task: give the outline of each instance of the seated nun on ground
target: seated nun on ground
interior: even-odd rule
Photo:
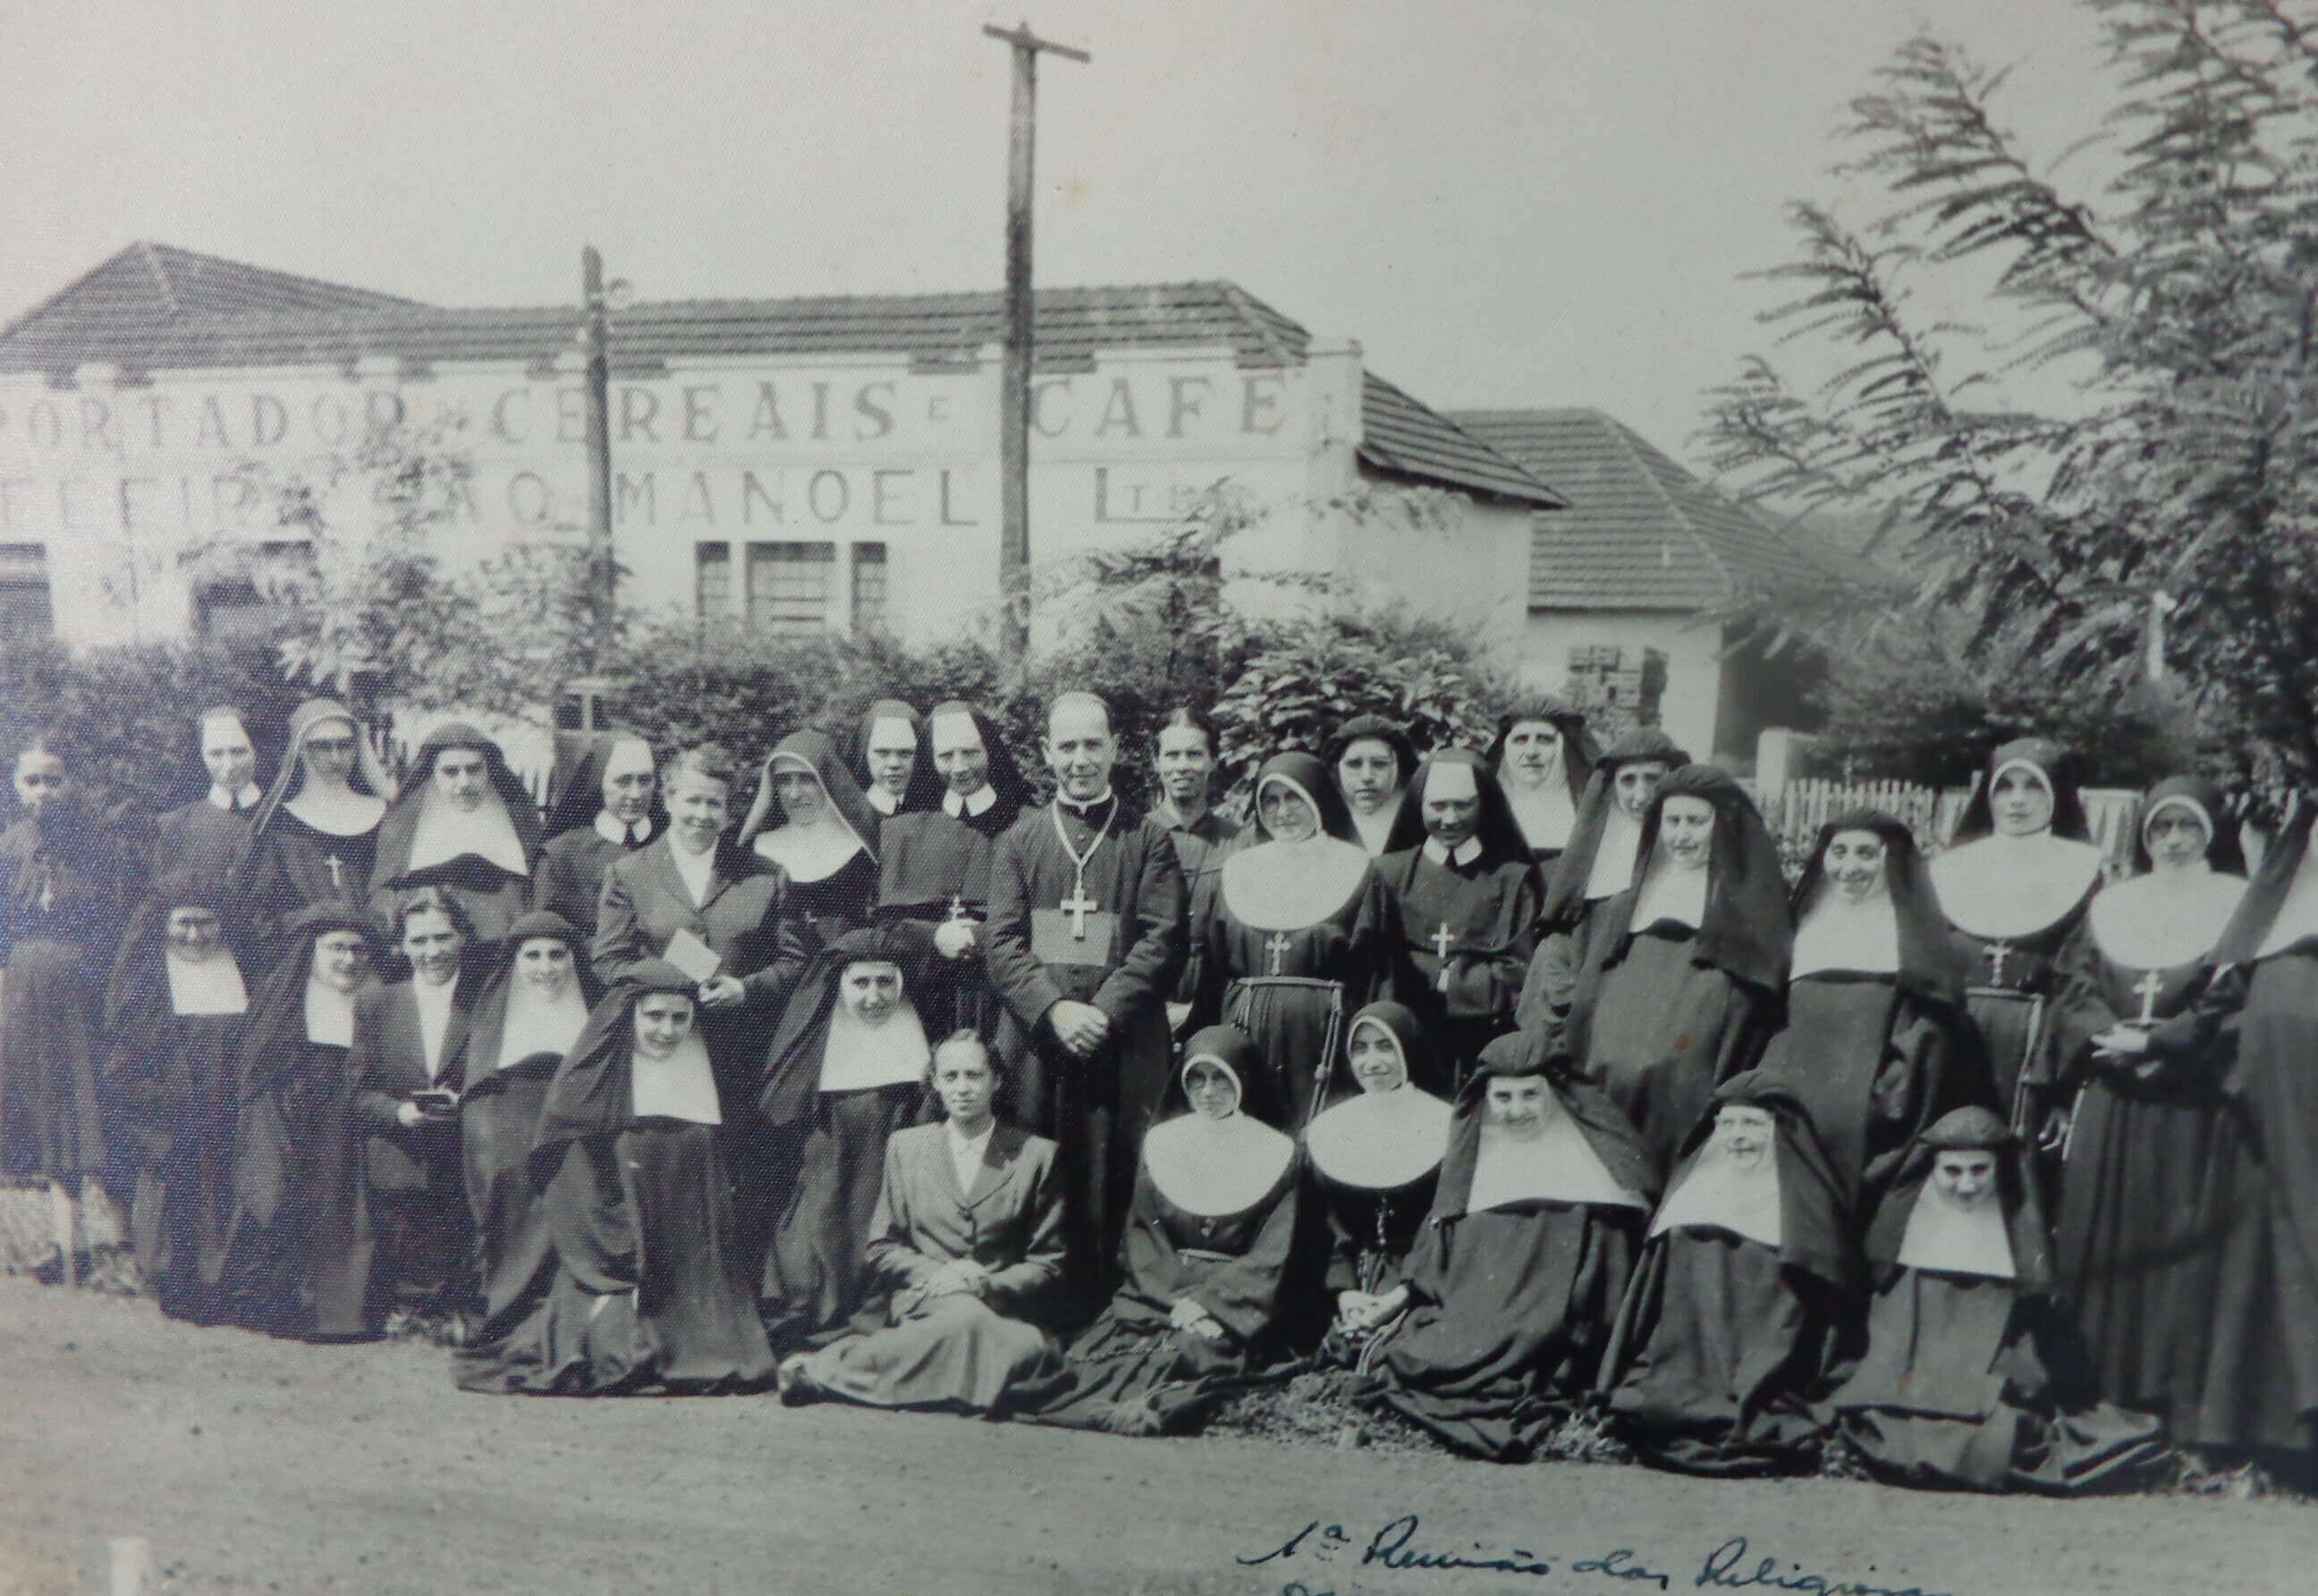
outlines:
[[[1413,1076],[1432,1074],[1427,1042],[1414,1013],[1396,1001],[1370,1003],[1353,1017],[1339,1066],[1326,1081],[1327,1103],[1305,1131],[1306,1155],[1329,1234],[1323,1296],[1331,1317],[1321,1349],[1323,1358],[1355,1368],[1365,1367],[1379,1336],[1405,1309],[1405,1298],[1392,1296],[1417,1228],[1429,1212],[1450,1134],[1451,1106],[1415,1083]]]
[[[1419,1425],[1457,1450],[1501,1461],[1524,1460],[1591,1390],[1613,1314],[1626,1287],[1657,1184],[1631,1124],[1600,1089],[1578,1079],[1545,1036],[1519,1031],[1489,1043],[1460,1097],[1432,1210],[1409,1252],[1401,1281],[1374,1311],[1381,1317],[1407,1311],[1381,1349],[1379,1385],[1366,1397]]]
[[[1145,1139],[1124,1240],[1125,1277],[1107,1308],[1074,1344],[1063,1370],[1023,1387],[1020,1416],[1035,1422],[1138,1435],[1179,1433],[1195,1427],[1226,1397],[1246,1385],[1270,1349],[1297,1228],[1300,1163],[1295,1142],[1243,1108],[1249,1083],[1259,1080],[1255,1045],[1235,1029],[1207,1027],[1186,1041],[1178,1114],[1155,1126]]]
[[[1819,1426],[1809,1405],[1821,1392],[1856,1282],[1848,1215],[1841,1187],[1791,1085],[1763,1071],[1748,1071],[1722,1085],[1692,1137],[1687,1156],[1655,1216],[1605,1356],[1602,1380],[1616,1429],[1648,1463],[1686,1472],[1738,1476],[1812,1466]]]
[[[774,1361],[755,1310],[753,1285],[734,1252],[731,1185],[716,1137],[723,1118],[707,1051],[696,1028],[697,982],[664,960],[639,961],[594,1010],[551,1084],[532,1152],[532,1173],[559,1268],[548,1311],[533,1319],[537,1347],[526,1357],[509,1349],[504,1389],[542,1394],[716,1394],[753,1388],[771,1379]]]
[[[881,1327],[840,1339],[816,1353],[794,1355],[779,1369],[782,1397],[793,1405],[827,1395],[874,1406],[988,1413],[1003,1408],[1012,1389],[1035,1376],[1053,1374],[1060,1357],[1045,1327],[1063,1265],[1062,1197],[1055,1143],[995,1117],[999,1071],[989,1047],[971,1030],[959,1030],[933,1050],[930,1084],[947,1116],[943,1122],[899,1130],[886,1142],[880,1193],[864,1265],[883,1292]]]
[[[2044,1221],[2020,1139],[1986,1109],[1972,1107],[1946,1115],[1916,1142],[1868,1239],[1869,1258],[1877,1279],[1864,1358],[1828,1403],[1836,1422],[1876,1476],[1901,1484],[2070,1494],[2132,1488],[2166,1455],[2156,1420],[2099,1401],[2097,1376],[2067,1324],[2054,1290]]]

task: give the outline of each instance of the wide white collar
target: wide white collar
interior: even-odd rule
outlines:
[[[1640,1195],[1618,1184],[1578,1125],[1558,1104],[1550,1101],[1542,1130],[1535,1138],[1520,1141],[1489,1125],[1483,1125],[1466,1206],[1470,1214],[1532,1200],[1570,1204],[1648,1208]]]
[[[308,827],[324,834],[346,838],[364,836],[376,829],[387,810],[386,801],[375,795],[359,793],[348,786],[333,789],[301,788],[301,792],[282,806]]]
[[[1212,1217],[1245,1212],[1263,1198],[1276,1186],[1295,1153],[1295,1142],[1284,1134],[1243,1113],[1217,1121],[1195,1111],[1181,1115],[1152,1129],[1144,1139],[1144,1168],[1161,1196],[1175,1206],[1191,1215]]]
[[[1858,904],[1845,899],[1829,885],[1823,887],[1796,928],[1790,980],[1828,971],[1873,973],[1896,973],[1900,967],[1899,933],[1896,907],[1888,889]]]
[[[166,949],[164,955],[173,1015],[182,1016],[240,1015],[247,1010],[247,993],[231,950],[220,947],[205,960],[187,960],[172,949]]]
[[[2003,1279],[2016,1278],[2016,1264],[1999,1200],[1994,1196],[1969,1211],[1956,1205],[1931,1179],[1927,1179],[1911,1210],[1897,1260],[1901,1267]]]
[[[930,1051],[921,1021],[912,1001],[905,996],[894,1012],[881,1025],[867,1026],[840,1000],[834,1004],[819,1079],[819,1089],[825,1092],[858,1090],[924,1080]]]
[[[593,823],[595,832],[608,842],[624,847],[628,844],[629,828],[608,810],[599,810]],[[655,824],[651,815],[648,812],[634,827],[635,841],[640,845],[650,840],[655,833]]]
[[[781,866],[793,882],[813,883],[833,875],[857,855],[865,852],[865,845],[846,821],[832,810],[827,819],[809,827],[792,822],[758,834],[752,846],[759,856]]]
[[[880,814],[889,818],[899,811],[902,800],[881,785],[874,782],[862,790],[864,797],[869,806]]]
[[[1402,794],[1397,794],[1371,813],[1363,814],[1356,809],[1351,810],[1352,818],[1363,847],[1371,856],[1381,856],[1386,850],[1391,831],[1402,801]]]
[[[722,1116],[708,1053],[697,1030],[689,1033],[666,1059],[653,1060],[638,1048],[632,1051],[632,1106],[635,1117],[667,1117],[708,1125],[721,1125]]]
[[[2314,868],[2314,860],[2318,860],[2318,830],[2314,830],[2311,845],[2296,866],[2295,875],[2263,939],[2253,956],[2258,959],[2269,957],[2312,937],[2318,937],[2318,868]]]
[[[1767,1147],[1757,1162],[1743,1168],[1726,1153],[1718,1141],[1710,1139],[1677,1185],[1662,1202],[1648,1230],[1649,1238],[1675,1229],[1712,1229],[1725,1231],[1771,1248],[1780,1247],[1783,1234],[1781,1197],[1776,1148]]]
[[[493,1070],[504,1069],[536,1054],[552,1053],[560,1056],[568,1053],[587,1021],[588,1009],[575,979],[555,999],[544,1000],[519,980],[509,990],[498,1057],[489,1063]]]
[[[1255,930],[1294,930],[1317,924],[1343,908],[1361,889],[1370,867],[1370,856],[1363,847],[1322,834],[1297,842],[1265,841],[1226,856],[1220,875],[1222,901],[1234,918]]]
[[[1587,901],[1597,901],[1616,895],[1632,886],[1640,835],[1640,823],[1613,801],[1608,809],[1586,890]]]
[[[529,863],[505,802],[496,790],[486,793],[481,802],[473,810],[463,810],[444,800],[431,785],[420,797],[421,809],[407,869],[413,873],[465,856],[477,856],[513,875],[529,875]]]
[[[1436,865],[1446,865],[1453,862],[1460,865],[1469,865],[1479,856],[1484,849],[1480,838],[1477,836],[1468,838],[1452,852],[1436,838],[1428,837],[1423,845],[1424,856]]]
[[[2107,958],[2130,970],[2169,970],[2197,963],[2213,949],[2248,888],[2244,878],[2214,872],[2201,862],[2185,871],[2153,870],[2136,878],[2106,886],[2095,896],[2088,915],[2089,928],[2096,947]]]
[[[352,1047],[354,1023],[354,995],[342,991],[319,978],[310,974],[303,1003],[306,1037],[309,1043],[342,1047]]]
[[[1637,933],[1664,920],[1696,928],[1702,924],[1712,876],[1712,865],[1693,869],[1659,862],[1653,865],[1639,893],[1628,925]]]
[[[998,794],[994,787],[986,782],[968,795],[962,797],[953,790],[945,791],[941,804],[946,813],[954,819],[968,816],[979,817],[996,805]]]
[[[2062,838],[2047,831],[2022,837],[1996,833],[1954,848],[1932,859],[1928,872],[1944,914],[1952,924],[1974,937],[2015,941],[2044,930],[2067,917],[2096,885],[2103,855],[2095,845]]]
[[[1576,808],[1571,800],[1559,755],[1542,786],[1520,791],[1508,785],[1504,787],[1512,811],[1532,849],[1565,848],[1576,822]]]
[[[1394,1190],[1412,1184],[1436,1170],[1445,1153],[1452,1113],[1450,1104],[1406,1082],[1387,1091],[1365,1092],[1334,1104],[1314,1117],[1305,1129],[1306,1146],[1316,1170],[1342,1185],[1373,1190]]]

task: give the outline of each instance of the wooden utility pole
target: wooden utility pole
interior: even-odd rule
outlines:
[[[1091,55],[1038,37],[1024,21],[1012,31],[984,24],[984,35],[1007,42],[1013,51],[1007,220],[1006,327],[1001,401],[1002,525],[1000,570],[1004,615],[1003,641],[1012,658],[1027,653],[1029,614],[1029,457],[1030,381],[1034,336],[1031,279],[1036,60],[1041,50],[1085,64]]]
[[[586,448],[589,476],[588,552],[591,576],[597,584],[592,665],[597,671],[609,667],[616,612],[616,561],[615,555],[609,435],[607,298],[601,254],[591,245],[582,247],[583,296],[586,312]]]

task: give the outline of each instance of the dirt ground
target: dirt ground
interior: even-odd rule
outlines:
[[[316,1349],[165,1322],[148,1302],[66,1291],[0,1278],[0,1596],[106,1591],[110,1540],[148,1540],[162,1592],[436,1596],[441,1592],[894,1592],[903,1596],[1065,1592],[1235,1596],[1452,1596],[1504,1592],[1882,1589],[1967,1593],[2306,1592],[2318,1562],[2318,1510],[2293,1502],[2150,1496],[2071,1502],[1920,1494],[1840,1480],[1702,1483],[1624,1467],[1548,1464],[1506,1469],[1442,1457],[1282,1446],[1258,1439],[1137,1440],[831,1406],[786,1410],[770,1398],[576,1402],[471,1396],[453,1390],[442,1352],[417,1343]]]

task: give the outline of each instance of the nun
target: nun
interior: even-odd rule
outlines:
[[[2228,1149],[2216,1149],[2193,1223],[2207,1233],[2212,1275],[2191,1333],[2205,1345],[2201,1371],[2170,1403],[2170,1430],[2175,1440],[2230,1455],[2262,1457],[2293,1475],[2306,1475],[2318,1450],[2318,1337],[2312,1334],[2314,1305],[2318,1305],[2318,849],[2312,846],[2318,809],[2299,799],[2207,960],[2215,973],[2197,1008],[2196,1030],[2185,1039],[2170,1026],[2151,1035],[2152,1051],[2161,1057],[2193,1057],[2215,1038],[2233,1046],[2222,1080],[2233,1121]]]
[[[371,877],[371,908],[382,920],[393,913],[397,896],[425,887],[436,887],[457,901],[476,938],[489,944],[499,943],[530,906],[540,843],[540,818],[531,795],[507,763],[498,743],[470,724],[452,721],[437,727],[419,746],[403,786],[381,825]]]
[[[229,1232],[238,1091],[236,1071],[250,999],[228,927],[229,893],[214,872],[177,871],[157,882],[124,936],[105,994],[105,1021],[110,1063],[106,1093],[138,1165],[130,1229],[139,1271],[165,1314],[199,1323],[212,1322]]]
[[[1533,856],[1486,762],[1467,749],[1450,749],[1427,757],[1409,784],[1379,868],[1398,908],[1398,955],[1413,975],[1406,993],[1440,1042],[1455,1083],[1490,1039],[1514,1027],[1515,1007],[1532,953],[1542,891]]]
[[[1545,874],[1545,895],[1539,922],[1540,942],[1524,982],[1517,1013],[1523,1026],[1555,1024],[1566,1013],[1575,990],[1579,932],[1594,910],[1632,885],[1641,827],[1658,787],[1673,770],[1689,763],[1689,756],[1658,728],[1644,727],[1627,732],[1595,761],[1567,846]]]
[[[1353,1015],[1342,1054],[1326,1085],[1327,1103],[1305,1129],[1305,1150],[1314,1193],[1325,1216],[1328,1243],[1323,1289],[1332,1315],[1320,1348],[1324,1359],[1361,1371],[1406,1304],[1391,1299],[1419,1225],[1429,1212],[1449,1141],[1451,1105],[1416,1084],[1418,1078],[1439,1079],[1430,1063],[1428,1041],[1413,1010],[1387,1000],[1369,1005]]]
[[[1023,1047],[1020,1026],[988,981],[983,964],[984,925],[988,917],[991,866],[1000,840],[1032,802],[1032,794],[993,721],[975,704],[951,700],[932,711],[919,747],[920,781],[941,794],[930,807],[894,814],[881,824],[877,919],[916,922],[930,929],[934,954],[915,1003],[930,1036],[967,1027],[990,1039],[1002,1057],[1014,1057]]]
[[[928,1117],[929,1036],[912,997],[931,953],[931,935],[921,924],[900,922],[849,931],[817,953],[795,988],[770,1046],[758,1107],[781,1144],[795,1149],[795,1179],[764,1267],[762,1314],[782,1349],[821,1345],[847,1331],[866,1307],[873,1319],[884,1307],[866,1301],[865,1249],[870,1238],[890,1135]]]
[[[1867,1243],[1875,1285],[1863,1359],[1828,1403],[1835,1421],[1873,1475],[1891,1483],[1918,1486],[2071,1494],[2133,1489],[2166,1457],[2156,1420],[2103,1403],[2092,1371],[2079,1359],[2054,1288],[2042,1215],[2020,1139],[1987,1108],[1967,1107],[1947,1115],[1915,1143]]]
[[[2246,893],[2243,856],[2217,788],[2197,777],[2176,776],[2156,784],[2143,798],[2136,819],[2134,877],[2100,889],[2061,962],[2065,985],[2057,1008],[2063,1085],[2077,1089],[2066,1139],[2054,1240],[2054,1269],[2098,1369],[2105,1395],[2128,1407],[2162,1412],[2179,1392],[2195,1385],[2219,1233],[2203,1221],[2200,1197],[2215,1169],[2244,1157],[2224,1090],[2225,1048],[2199,1024],[2191,1001],[2204,985],[2207,960]]]
[[[1177,1114],[1155,1125],[1144,1140],[1123,1246],[1124,1278],[1104,1312],[1076,1339],[1060,1372],[1022,1388],[1019,1416],[1032,1422],[1129,1435],[1178,1434],[1196,1428],[1225,1398],[1245,1387],[1276,1345],[1275,1327],[1298,1226],[1301,1162],[1296,1143],[1244,1107],[1262,1080],[1254,1045],[1228,1025],[1197,1031],[1185,1044]]]
[[[1417,763],[1417,752],[1405,730],[1380,715],[1362,714],[1343,722],[1327,745],[1324,762],[1350,811],[1359,840],[1372,856],[1382,856],[1399,810],[1403,786]]]
[[[1587,918],[1566,1032],[1568,1046],[1588,1079],[1602,1086],[1632,1122],[1658,1179],[1670,1170],[1678,1144],[1704,1113],[1715,1085],[1746,1067],[1777,1025],[1788,972],[1792,927],[1776,844],[1737,781],[1712,767],[1692,764],[1667,776],[1645,813],[1635,883]]]
[[[313,903],[296,911],[285,928],[286,949],[251,1003],[238,1060],[238,1103],[230,1182],[233,1202],[220,1290],[222,1314],[243,1327],[286,1336],[302,1332],[311,1316],[310,1254],[318,1239],[317,1222],[351,1179],[346,1121],[355,994],[368,981],[385,950],[366,913],[341,900]]]
[[[757,794],[741,833],[741,842],[782,870],[789,883],[785,914],[800,921],[806,948],[831,942],[869,921],[878,891],[877,816],[840,760],[833,744],[823,733],[807,730],[786,736],[763,763]]]
[[[860,791],[879,828],[899,814],[924,811],[938,801],[942,788],[926,775],[921,753],[926,742],[926,722],[911,705],[898,699],[882,698],[870,705],[862,718],[858,748],[864,785]],[[882,855],[882,837],[872,836],[868,841]]]
[[[1266,760],[1254,784],[1255,839],[1224,860],[1202,962],[1208,989],[1199,1011],[1231,1025],[1255,1043],[1261,1098],[1290,1133],[1301,1128],[1316,1109],[1321,1083],[1342,1045],[1343,1027],[1349,1013],[1391,991],[1394,904],[1379,867],[1359,842],[1348,811],[1319,760],[1305,751],[1289,751]]]
[[[318,902],[364,902],[374,862],[377,834],[394,789],[363,727],[341,703],[319,697],[302,703],[292,713],[282,765],[251,822],[241,877],[269,950],[302,908]]]
[[[586,962],[584,937],[559,915],[535,910],[517,920],[480,990],[470,1025],[467,1080],[458,1116],[463,1166],[484,1302],[483,1319],[454,1361],[454,1381],[463,1389],[501,1393],[535,1376],[538,1318],[549,1311],[557,1268],[546,1218],[530,1179],[529,1157],[551,1083],[600,997]]]
[[[1840,1184],[1815,1135],[1803,1104],[1783,1081],[1757,1070],[1724,1082],[1694,1134],[1668,1193],[1651,1219],[1640,1260],[1619,1313],[1604,1362],[1602,1384],[1615,1429],[1646,1463],[1686,1473],[1737,1477],[1808,1468],[1815,1465],[1819,1426],[1809,1404],[1823,1394],[1838,1329],[1848,1321],[1858,1280],[1849,1215]]]
[[[731,1184],[714,1133],[722,1113],[708,1054],[695,1027],[696,981],[669,963],[651,959],[632,966],[595,1009],[551,1081],[530,1163],[558,1268],[548,1312],[536,1317],[539,1351],[526,1361],[532,1376],[506,1388],[543,1394],[718,1394],[761,1387],[775,1370],[745,1265],[734,1251]]]
[[[1502,716],[1484,761],[1503,790],[1513,815],[1541,870],[1550,866],[1565,850],[1577,826],[1580,806],[1600,752],[1580,712],[1549,695]]]
[[[1366,1398],[1415,1423],[1457,1451],[1498,1461],[1524,1461],[1592,1389],[1613,1317],[1625,1291],[1658,1182],[1624,1116],[1596,1089],[1577,1077],[1546,1036],[1520,1031],[1490,1043],[1460,1095],[1434,1199],[1397,1283],[1378,1307],[1380,1318],[1401,1317],[1377,1359],[1381,1381]]]
[[[99,1091],[99,1000],[121,921],[118,873],[106,843],[86,819],[61,742],[45,731],[31,737],[16,752],[12,770],[19,815],[0,837],[0,1179],[45,1186],[61,1279],[75,1284],[78,1257],[109,1232],[113,1219],[98,1180],[108,1172],[108,1151]]]
[[[2034,1137],[2042,1134],[2053,1088],[2054,1030],[2052,1006],[2059,987],[2057,967],[2062,949],[2078,928],[2101,877],[2101,851],[2090,842],[2080,797],[2063,773],[2064,753],[2055,743],[2025,738],[1997,748],[1963,816],[1952,846],[1932,861],[1929,873],[1958,954],[1969,972],[1968,1006],[1985,1041],[2003,1109],[2013,1126]]]
[[[795,1406],[824,1396],[880,1408],[990,1414],[1004,1409],[1017,1387],[1056,1372],[1060,1356],[1047,1331],[1064,1262],[1062,1188],[1056,1143],[997,1117],[998,1063],[987,1045],[972,1031],[948,1035],[933,1051],[932,1088],[945,1112],[942,1122],[899,1130],[886,1145],[883,1179],[864,1263],[886,1295],[883,1323],[813,1353],[792,1355],[778,1372],[782,1400]]]
[[[264,794],[258,777],[258,758],[244,712],[237,706],[221,705],[203,710],[194,721],[196,762],[188,778],[196,794],[190,801],[157,816],[151,857],[155,876],[191,870],[212,881],[229,880]]]
[[[1843,1207],[1864,1229],[1909,1143],[1934,1122],[1959,1107],[1998,1105],[1995,1087],[1963,1000],[1964,978],[1908,827],[1881,811],[1859,809],[1822,826],[1792,899],[1797,926],[1783,1026],[1763,1052],[1758,1068],[1783,1080],[1804,1107],[1839,1184]]]
[[[668,820],[660,803],[655,762],[651,745],[642,736],[627,733],[559,734],[559,751],[569,741],[579,741],[580,750],[566,776],[545,827],[535,898],[538,910],[556,915],[590,937],[596,928],[604,876],[613,863],[644,847],[664,832]]]

